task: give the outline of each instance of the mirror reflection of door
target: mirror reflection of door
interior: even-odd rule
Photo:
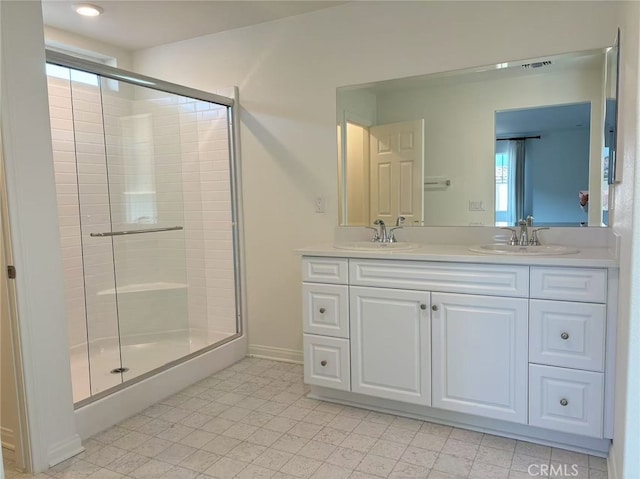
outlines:
[[[365,226],[370,224],[369,217],[369,183],[370,179],[369,166],[369,127],[347,120],[345,124],[345,157],[344,174],[349,187],[346,191],[345,223],[358,226]]]
[[[496,112],[496,191],[496,208],[495,215],[496,225],[515,226],[518,220],[533,216],[537,225],[558,226],[571,226],[586,225],[588,221],[587,208],[580,207],[579,192],[589,190],[590,133],[591,113],[591,103],[582,103]]]
[[[381,219],[388,224],[393,224],[399,216],[403,216],[407,225],[422,224],[423,218],[424,173],[423,120],[416,120],[375,126],[370,128],[370,222]]]

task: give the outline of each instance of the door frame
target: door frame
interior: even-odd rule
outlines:
[[[350,226],[348,215],[348,211],[347,198],[348,194],[347,173],[347,122],[361,127],[369,133],[369,129],[375,125],[373,121],[350,111],[344,110],[337,129],[338,145],[338,184],[339,224],[345,226]],[[366,160],[370,165],[370,152]],[[370,203],[370,197],[365,199]]]
[[[12,366],[14,374],[17,421],[17,430],[13,431],[14,435],[14,458],[17,467],[32,472],[32,463],[29,430],[28,425],[26,394],[24,379],[23,359],[20,337],[20,324],[18,318],[17,302],[15,286],[15,282],[8,277],[0,292],[0,303],[7,301],[8,320],[11,348]],[[1,131],[0,132],[0,274],[8,274],[8,266],[13,264],[13,259],[10,230],[8,205]]]

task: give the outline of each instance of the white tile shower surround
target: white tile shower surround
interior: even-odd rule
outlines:
[[[125,381],[136,377],[175,360],[200,350],[232,336],[235,332],[207,331],[191,330],[187,332],[175,332],[163,334],[135,344],[123,345],[121,351],[116,338],[101,341],[90,349],[91,353],[91,383],[86,344],[71,349],[70,356],[74,403],[90,397],[93,386],[93,395],[122,383],[119,375],[110,373],[112,369],[120,367],[120,360],[122,356],[122,365],[130,370],[122,375]]]
[[[174,479],[249,478],[293,479],[298,478],[332,479],[421,478],[437,479],[454,478],[520,479],[538,477],[527,473],[527,467],[535,474],[541,466],[566,466],[564,477],[607,479],[606,461],[601,458],[530,443],[306,398],[307,388],[303,383],[301,365],[247,358],[159,403],[84,442],[85,452],[34,477],[105,479],[126,478]],[[10,479],[32,476],[18,472],[9,453],[5,459],[6,477]]]

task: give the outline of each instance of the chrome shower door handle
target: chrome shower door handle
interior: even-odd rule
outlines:
[[[137,234],[151,233],[155,232],[172,231],[183,230],[183,226],[171,226],[173,227],[156,228],[152,228],[136,230],[129,230],[117,231],[94,233],[90,233],[90,237],[104,237],[119,236]]]

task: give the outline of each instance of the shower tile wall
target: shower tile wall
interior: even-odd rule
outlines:
[[[213,341],[221,339],[220,333],[232,334],[236,332],[232,234],[229,196],[230,184],[226,108],[155,92],[138,99],[128,85],[120,83],[117,89],[104,88],[102,100],[98,86],[49,76],[51,118],[60,228],[65,276],[65,290],[71,352],[82,357],[110,349],[118,339],[117,307],[114,292],[114,266],[110,238],[88,238],[89,232],[110,231],[109,192],[112,203],[113,230],[131,228],[131,211],[127,212],[126,192],[130,185],[132,158],[143,158],[156,174],[174,176],[155,179],[155,203],[160,226],[184,225],[184,231],[115,238],[114,246],[119,290],[149,282],[169,288],[156,294],[155,299],[165,298],[164,307],[184,301],[188,314],[181,326],[192,334],[197,332]],[[154,295],[121,293],[119,306],[126,309],[126,323],[120,311],[127,341],[136,342],[138,334],[164,331],[161,324],[154,324],[149,318],[149,300],[154,301]],[[104,373],[93,393],[120,383],[118,378]],[[88,375],[88,363],[80,361],[72,375]],[[109,156],[109,185],[105,158],[105,139]],[[188,289],[171,289],[171,284],[188,284]],[[83,272],[83,247],[80,232],[82,226],[84,242],[84,277]],[[143,228],[146,219],[142,218],[137,228]],[[135,131],[135,136],[122,134],[126,131]],[[174,329],[180,326],[178,322],[167,326]],[[90,318],[87,335],[86,315]]]
[[[69,81],[48,76],[49,101],[52,135],[59,222],[63,261],[65,288],[65,297],[69,342],[72,349],[86,348],[85,300],[79,211],[72,109],[71,108],[71,93]]]
[[[185,184],[185,192],[191,185],[195,189],[200,188],[202,217],[201,225],[204,257],[206,293],[208,309],[208,323],[204,326],[210,331],[217,331],[228,333],[236,333],[234,268],[233,257],[229,253],[233,248],[232,224],[230,194],[229,151],[229,141],[227,123],[227,108],[203,102],[194,102],[197,118],[197,142],[193,142],[190,146],[193,155],[198,157],[197,165],[198,171],[194,171],[192,185]]]

